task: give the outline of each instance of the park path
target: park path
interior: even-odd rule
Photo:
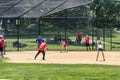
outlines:
[[[38,51],[20,51],[18,52],[6,52],[5,58],[6,57],[7,57],[10,59],[6,62],[19,63],[42,63],[49,64],[47,63],[52,64],[98,64],[113,65],[120,65],[120,51],[105,51],[104,54],[105,52],[106,61],[104,61],[103,62],[102,57],[100,54],[99,59],[100,60],[96,61],[96,53],[98,52],[94,51],[70,51],[67,53],[65,52],[61,53],[58,51],[47,51],[46,56],[46,60],[42,60],[42,54],[39,55],[35,61],[34,58],[34,57],[37,52]]]

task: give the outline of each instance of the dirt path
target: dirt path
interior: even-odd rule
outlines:
[[[120,65],[120,51],[105,51],[105,53],[106,61],[102,61],[102,57],[100,54],[99,59],[100,60],[96,61],[96,51],[87,51],[89,52],[85,51],[70,51],[67,53],[63,52],[63,53],[58,52],[60,51],[47,51],[46,56],[46,60],[42,60],[42,54],[39,55],[35,61],[34,58],[34,57],[37,52],[38,51],[24,51],[22,52],[6,52],[5,58],[6,57],[8,57],[10,60],[7,62],[20,63],[43,63],[47,64],[45,63],[60,64],[100,64],[115,65]]]

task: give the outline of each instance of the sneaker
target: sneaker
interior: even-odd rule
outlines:
[[[45,58],[41,59],[44,60],[45,60]]]
[[[102,60],[105,61],[105,59]]]

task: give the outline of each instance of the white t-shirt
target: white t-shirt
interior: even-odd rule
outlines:
[[[98,46],[98,50],[99,48],[102,49],[103,49],[103,45],[101,44],[99,44]]]

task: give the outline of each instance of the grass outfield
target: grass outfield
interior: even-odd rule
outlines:
[[[25,64],[21,63],[22,64],[14,63],[0,63],[0,79],[4,79],[17,80],[119,80],[120,78],[120,66],[101,65],[97,65],[91,64],[92,65],[82,64],[31,64],[23,63]]]

